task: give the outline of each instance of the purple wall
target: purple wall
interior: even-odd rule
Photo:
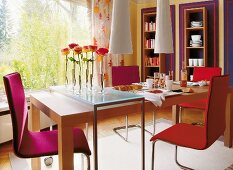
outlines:
[[[230,80],[230,84],[233,85],[233,49],[233,0],[224,0],[224,44],[225,42],[224,49],[224,70],[225,74],[231,74]]]

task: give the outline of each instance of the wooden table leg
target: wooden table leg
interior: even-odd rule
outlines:
[[[74,168],[74,150],[73,133],[73,128],[68,126],[64,123],[60,123],[59,125],[58,123],[58,148],[59,166],[59,170],[73,170]]]
[[[177,105],[173,105],[172,108],[172,120],[173,124],[175,124],[179,123],[179,106]]]
[[[233,131],[233,94],[228,94],[227,98],[226,107],[226,128],[224,134],[224,146],[229,147],[229,148],[232,147],[232,143]]]
[[[31,111],[30,115],[31,125],[31,130],[34,131],[40,131],[40,110],[38,109],[31,103],[30,109]],[[31,166],[33,170],[40,170],[41,168],[41,159],[39,158],[32,158],[31,161]]]

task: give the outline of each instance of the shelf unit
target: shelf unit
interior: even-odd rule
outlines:
[[[186,63],[188,74],[188,80],[190,80],[190,75],[192,75],[194,66],[189,66],[189,59],[203,59],[203,65],[197,65],[194,67],[206,67],[208,64],[207,57],[208,59],[207,52],[208,54],[207,44],[208,39],[207,34],[208,36],[207,30],[208,32],[207,17],[207,10],[204,6],[200,8],[193,8],[185,9],[184,12],[184,46],[185,44],[184,51],[184,62]],[[202,45],[203,46],[197,47],[192,47],[190,44],[191,39],[191,35],[201,35]],[[191,24],[192,21],[202,21],[202,26],[198,27],[192,27]]]
[[[155,8],[151,9],[152,8],[148,9],[142,9],[142,27],[141,25],[142,31],[142,37],[141,41],[142,45],[141,51],[142,49],[141,64],[141,81],[145,81],[145,79],[149,77],[153,77],[153,73],[156,72],[165,72],[165,57],[160,57],[160,55],[158,54],[154,54],[154,50],[153,45],[154,47],[154,42],[156,30],[155,26],[156,16]]]

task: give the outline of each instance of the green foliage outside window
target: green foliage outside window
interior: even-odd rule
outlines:
[[[36,89],[47,88],[48,86],[61,84],[64,83],[64,56],[61,56],[60,49],[67,46],[70,32],[69,20],[64,17],[62,12],[60,12],[61,8],[59,9],[60,1],[42,0],[26,0],[23,2],[22,9],[23,9],[20,16],[20,27],[17,36],[13,37],[9,44],[5,43],[7,44],[6,48],[7,50],[0,52],[0,73],[1,77],[7,73],[11,72],[16,71],[20,72],[25,88],[32,89]],[[75,26],[77,30],[76,34],[81,31],[81,32],[85,30],[82,28],[78,28]],[[0,81],[0,89],[4,85],[2,84],[2,78]],[[4,39],[0,37],[0,43]]]

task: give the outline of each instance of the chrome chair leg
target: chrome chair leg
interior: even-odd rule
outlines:
[[[153,141],[152,144],[152,154],[151,165],[151,169],[154,170],[154,156],[155,142],[157,141]]]
[[[85,155],[87,159],[87,170],[90,170],[90,156],[89,155]]]
[[[178,146],[175,146],[175,161],[178,166],[182,169],[187,170],[195,170],[193,169],[180,164],[178,161],[178,157],[177,150]]]
[[[125,140],[128,141],[128,115],[126,115],[125,121],[126,127],[125,125],[126,129],[126,135]]]
[[[122,126],[113,128],[113,131],[118,135],[124,140],[127,142],[128,140],[128,130],[129,128],[133,128],[138,127],[136,128],[141,128],[141,126],[137,124],[133,125],[128,125],[128,115],[126,115],[125,122],[125,126]],[[153,122],[154,126],[153,124],[154,131],[153,133],[149,131],[146,129],[144,130],[147,132],[151,135],[152,135],[152,137],[155,132],[155,124],[154,122],[156,121]],[[122,130],[120,129],[125,129],[125,137],[121,135],[118,131],[118,130]]]
[[[156,119],[155,116],[155,111],[153,111],[153,133],[151,133],[152,137],[155,133],[156,128],[155,130]]]

